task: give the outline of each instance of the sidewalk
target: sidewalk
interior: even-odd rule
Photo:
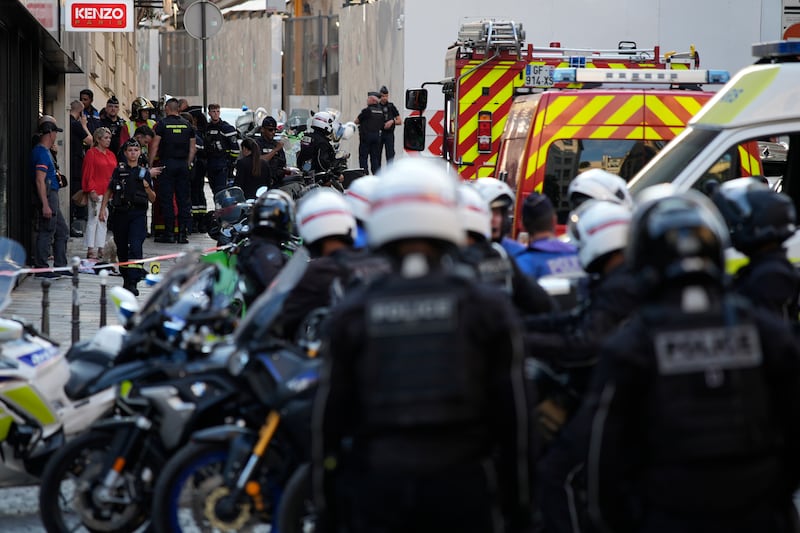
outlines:
[[[73,291],[72,278],[66,277],[50,281],[49,304],[50,330],[49,335],[65,349],[71,345]],[[42,279],[27,274],[11,295],[12,299],[10,304],[1,314],[6,317],[17,317],[32,324],[41,331],[42,323]],[[79,335],[81,340],[88,339],[99,329],[101,309],[100,304],[101,276],[89,273],[80,273],[78,277],[79,285],[77,292],[80,312]],[[215,246],[215,242],[205,234],[194,234],[189,237],[190,244],[169,244],[155,243],[152,238],[146,239],[143,246],[145,258],[206,249]],[[68,262],[73,257],[85,258],[87,251],[82,238],[70,238],[67,247]],[[167,259],[147,266],[156,266],[163,275],[174,265],[177,259]],[[144,302],[153,289],[142,282],[137,285],[140,293],[137,299],[140,303]],[[119,324],[110,301],[107,304],[107,324]],[[122,277],[110,275],[107,279],[107,290],[115,286],[122,286]]]

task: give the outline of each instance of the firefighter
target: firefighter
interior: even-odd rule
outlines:
[[[737,271],[733,283],[734,289],[761,308],[775,313],[787,320],[796,322],[798,318],[798,296],[800,292],[800,277],[792,264],[787,258],[783,244],[796,231],[796,218],[794,204],[788,196],[773,191],[766,185],[754,178],[740,178],[723,183],[713,198],[727,222],[731,233],[731,240],[734,247],[749,258],[749,263]]]
[[[759,313],[725,287],[724,253],[728,230],[713,204],[699,192],[692,190],[641,204],[634,215],[626,259],[643,280],[647,303],[604,344],[586,407],[592,414],[592,429],[587,466],[589,510],[598,527],[615,531],[666,532],[708,532],[796,531],[798,515],[791,499],[800,479],[796,450],[800,444],[800,354],[787,325]]]
[[[126,122],[120,133],[120,144],[123,145],[129,139],[134,137],[137,129],[142,126],[146,126],[153,130],[155,126],[156,121],[151,118],[156,109],[151,102],[143,96],[138,96],[131,105],[131,120]],[[143,154],[151,147],[142,146]],[[124,154],[120,154],[121,156],[120,162],[124,162]]]
[[[382,185],[376,192],[368,222],[370,246],[389,255],[394,271],[351,295],[333,311],[328,324],[329,338],[323,342],[324,369],[312,420],[313,475],[314,496],[324,524],[330,528],[332,522],[354,533],[381,531],[386,533],[413,531],[422,533],[448,531],[486,533],[504,528],[498,518],[505,517],[509,531],[519,530],[530,522],[529,463],[534,457],[529,438],[528,406],[523,380],[518,319],[507,297],[497,290],[472,282],[448,269],[465,238],[457,207],[457,182],[439,168],[421,159],[405,159],[395,163],[381,176]]]
[[[220,118],[221,110],[219,104],[209,104],[208,109],[210,120],[206,128],[203,145],[206,159],[208,181],[214,194],[227,187],[231,171],[239,154],[239,146],[237,140],[237,130],[231,125]]]
[[[480,281],[500,289],[511,295],[513,302],[519,311],[526,314],[548,313],[557,307],[552,299],[539,284],[523,275],[514,260],[510,258],[504,248],[490,240],[492,215],[489,205],[472,184],[464,183],[459,186],[461,215],[466,235],[466,246],[462,249],[461,259],[474,269]]]

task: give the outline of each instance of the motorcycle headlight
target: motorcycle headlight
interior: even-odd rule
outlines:
[[[234,376],[238,376],[242,374],[249,360],[249,355],[248,351],[239,349],[233,352],[229,358],[227,364],[228,371]]]

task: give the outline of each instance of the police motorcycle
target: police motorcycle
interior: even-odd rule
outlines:
[[[208,235],[217,242],[217,246],[234,245],[240,242],[246,237],[248,230],[248,222],[252,203],[246,200],[242,189],[238,187],[229,187],[218,192],[214,195],[215,211],[213,215],[213,221],[209,228]]]
[[[194,530],[251,531],[260,524],[271,524],[271,531],[278,531],[276,513],[282,489],[295,468],[309,458],[311,404],[319,377],[319,361],[308,357],[301,349],[272,335],[271,330],[289,293],[307,269],[308,252],[302,247],[293,256],[266,292],[260,296],[237,331],[232,344],[218,348],[228,354],[228,370],[254,395],[260,408],[261,422],[255,425],[240,421],[196,432],[187,444],[166,463],[158,479],[153,497],[152,526],[155,532],[172,532]]]

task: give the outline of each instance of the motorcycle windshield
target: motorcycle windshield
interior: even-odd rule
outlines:
[[[25,265],[26,254],[24,248],[17,242],[8,238],[0,237],[0,311],[4,310],[10,302],[11,298],[10,294],[15,285],[17,272]]]
[[[282,309],[284,303],[292,289],[296,286],[307,270],[310,257],[306,247],[301,247],[294,252],[291,258],[273,280],[268,289],[259,296],[248,310],[246,318],[242,322],[235,335],[235,344],[240,347],[246,347],[251,341],[260,339],[267,335],[270,328]]]
[[[157,310],[163,309],[172,304],[177,297],[180,288],[186,281],[199,267],[199,254],[192,253],[187,255],[173,267],[169,271],[157,285],[137,314],[140,319],[148,315]]]

